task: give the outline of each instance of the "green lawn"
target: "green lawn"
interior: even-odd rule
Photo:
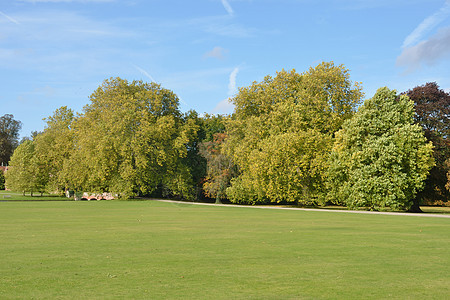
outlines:
[[[83,201],[51,202],[0,202],[0,299],[254,299],[446,299],[450,293],[450,219],[409,216],[375,215],[328,212],[276,210],[233,207],[202,206],[151,201]]]
[[[38,201],[42,200],[49,201],[63,201],[72,200],[66,197],[62,197],[52,194],[43,194],[41,197],[41,194],[36,192],[31,197],[30,193],[26,193],[24,197],[23,193],[10,191],[0,190],[0,201]]]

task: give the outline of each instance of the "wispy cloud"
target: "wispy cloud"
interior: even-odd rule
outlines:
[[[148,78],[153,82],[156,82],[154,78],[145,70],[136,65],[133,65],[135,68]]]
[[[0,10],[0,15],[4,16],[6,18],[10,21],[16,24],[20,25],[20,23],[18,21],[6,14],[1,11]]]
[[[415,44],[421,40],[425,34],[434,28],[444,20],[450,15],[450,0],[446,0],[445,5],[432,15],[424,19],[405,39],[403,43],[403,48],[409,47]]]
[[[237,91],[236,80],[237,75],[239,71],[239,67],[235,67],[231,73],[229,77],[228,92],[228,96],[232,97]]]
[[[226,98],[217,104],[215,108],[211,111],[211,113],[216,114],[231,114],[234,108],[234,104],[231,103],[229,98]]]
[[[401,54],[397,59],[397,66],[407,67],[407,72],[411,72],[416,70],[424,63],[430,65],[434,64],[441,59],[450,55],[450,27],[442,29],[436,34],[429,39],[418,44],[414,46],[405,48]]]
[[[210,51],[206,52],[203,56],[205,58],[209,58],[224,59],[225,55],[225,54],[229,51],[221,47],[217,46]]]
[[[221,0],[222,4],[229,15],[232,16],[234,15],[234,12],[231,6],[227,0]]]
[[[397,66],[405,67],[407,73],[417,70],[422,64],[432,65],[436,63],[441,59],[450,53],[450,27],[442,28],[436,33],[427,39],[424,39],[425,36],[447,18],[450,14],[450,0],[447,0],[441,8],[433,14],[422,21],[405,39],[402,46],[402,53],[397,58],[396,62]]]
[[[212,111],[212,113],[223,113],[227,114],[232,112],[234,108],[234,104],[229,100],[236,94],[237,90],[236,81],[237,75],[239,71],[239,67],[235,67],[229,76],[228,91],[228,97],[225,99],[219,102]]]

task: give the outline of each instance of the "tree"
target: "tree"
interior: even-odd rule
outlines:
[[[222,145],[227,136],[226,133],[215,133],[213,136],[213,140],[209,141],[205,140],[201,145],[200,150],[201,155],[207,160],[207,174],[204,180],[203,186],[205,193],[208,197],[215,198],[217,203],[221,203],[222,199],[226,199],[226,189],[230,186],[230,182],[233,177],[236,176],[237,171],[235,166],[232,162],[231,159],[222,153]]]
[[[432,82],[409,90],[405,93],[414,102],[415,108],[414,121],[423,128],[427,140],[432,142],[434,146],[433,153],[436,164],[430,171],[430,173],[425,182],[425,186],[423,190],[417,194],[415,201],[415,206],[418,207],[419,203],[432,203],[450,201],[450,191],[445,187],[447,183],[447,172],[450,176],[450,94],[441,89],[435,82]]]
[[[187,146],[195,137],[198,129],[193,118],[184,119],[178,108],[178,97],[171,91],[163,88],[158,84],[139,81],[130,82],[119,78],[112,78],[105,81],[90,97],[91,103],[84,107],[84,113],[71,125],[74,131],[73,142],[74,151],[70,157],[66,181],[72,188],[90,191],[119,193],[126,198],[138,195],[147,195],[158,189],[164,190],[166,194],[188,198],[193,197],[193,183],[189,167],[182,161],[187,155]]]
[[[25,141],[18,146],[11,157],[10,166],[6,175],[6,184],[8,188],[14,191],[20,191],[25,195],[26,192],[30,192],[32,197],[34,192],[38,192],[43,193],[46,186],[46,176],[45,170],[42,166],[44,165],[38,162],[35,155],[35,144],[31,141]]]
[[[407,210],[412,207],[414,197],[422,188],[429,171],[434,164],[432,153],[432,143],[427,142],[419,125],[413,123],[414,109],[413,102],[404,95],[397,97],[395,90],[391,91],[387,88],[380,88],[375,95],[361,106],[355,116],[344,123],[342,128],[337,134],[330,160],[330,165],[327,178],[328,194],[328,200],[338,204],[344,204],[351,208],[363,207],[376,210],[386,207],[397,210]]]
[[[239,92],[232,100],[236,108],[230,120],[226,122],[228,137],[224,145],[225,153],[230,156],[239,169],[239,175],[231,181],[231,187],[227,189],[227,194],[233,202],[249,203],[290,202],[306,204],[317,202],[322,193],[322,188],[328,153],[331,149],[334,132],[340,128],[344,120],[352,116],[362,96],[360,85],[351,83],[348,71],[344,67],[325,62],[300,75],[295,70],[278,72],[275,78],[268,76],[260,83],[254,82],[251,86],[239,89]]]
[[[76,120],[73,111],[64,106],[55,111],[52,116],[46,118],[46,128],[40,133],[32,133],[35,149],[35,154],[36,164],[39,164],[41,172],[45,178],[47,191],[62,193],[69,188],[69,179],[71,175],[69,171],[70,156],[74,153],[72,123]]]
[[[14,116],[11,114],[4,114],[0,119],[0,160],[1,164],[5,166],[8,165],[11,156],[19,143],[19,132],[22,126],[21,121],[14,120]]]
[[[2,169],[0,169],[0,190],[4,190],[5,188],[5,180],[4,173]]]

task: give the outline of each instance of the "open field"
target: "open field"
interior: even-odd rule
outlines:
[[[60,197],[56,195],[46,194],[40,195],[42,194],[35,192],[31,197],[30,193],[26,193],[24,197],[23,193],[17,192],[0,190],[0,201],[42,201],[40,200],[49,201],[63,201],[72,200],[65,197]]]
[[[390,298],[405,299],[445,299],[450,293],[450,254],[450,219],[407,216],[375,215],[309,211],[269,210],[235,207],[201,206],[150,201],[104,201],[54,202],[0,202],[0,236],[2,243],[0,265],[0,299],[110,299],[114,298],[165,299],[372,299]]]

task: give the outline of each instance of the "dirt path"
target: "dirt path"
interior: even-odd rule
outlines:
[[[228,204],[218,204],[208,203],[192,202],[188,202],[171,200],[157,199],[153,200],[157,201],[178,204],[186,204],[197,205],[210,206],[233,207],[240,207],[247,208],[266,209],[291,210],[322,212],[350,213],[363,214],[393,215],[398,216],[428,217],[441,218],[450,218],[450,215],[443,214],[423,213],[419,213],[385,212],[365,211],[345,210],[320,209],[300,208],[277,207],[271,206],[251,206]]]

